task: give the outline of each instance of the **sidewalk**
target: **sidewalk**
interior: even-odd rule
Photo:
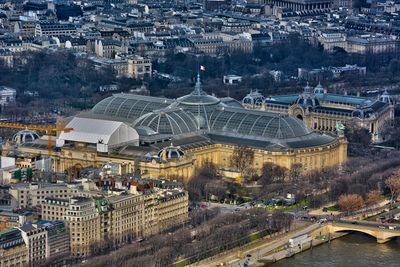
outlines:
[[[242,266],[247,254],[253,255],[255,261],[262,257],[266,254],[271,252],[287,243],[290,238],[312,231],[320,227],[319,223],[306,226],[300,226],[296,229],[291,231],[274,237],[266,238],[253,242],[246,246],[241,247],[230,250],[212,257],[190,265],[188,266],[215,266],[228,263],[233,263],[228,266]]]

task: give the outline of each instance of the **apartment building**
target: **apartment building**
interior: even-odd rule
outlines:
[[[47,232],[45,228],[36,224],[28,223],[17,229],[21,230],[21,234],[24,241],[28,250],[28,258],[29,266],[36,266],[44,261],[46,257],[46,246]]]
[[[23,267],[27,265],[28,257],[28,249],[25,244],[24,240],[19,229],[11,228],[4,231],[0,232],[0,266],[3,267],[10,266],[19,267]]]
[[[22,226],[26,222],[33,219],[33,215],[31,212],[27,211],[20,210],[12,212],[13,211],[8,211],[4,210],[6,211],[0,211],[0,231],[2,231],[11,228],[18,227]]]
[[[45,220],[52,221],[61,220],[65,220],[65,215],[67,210],[69,206],[69,200],[65,198],[57,198],[47,197],[41,205],[42,211],[42,219]]]
[[[14,185],[10,188],[9,192],[15,200],[17,204],[17,208],[27,208],[39,206],[44,202],[47,197],[60,198],[68,198],[72,196],[76,196],[81,194],[79,190],[76,185],[58,184],[40,183],[36,184],[32,183],[33,184],[18,184]]]
[[[70,235],[71,255],[75,257],[84,257],[91,254],[91,247],[102,241],[102,228],[100,222],[100,214],[96,210],[95,201],[90,198],[80,197],[70,198],[69,206],[65,215],[65,221],[69,229]]]
[[[97,68],[108,67],[114,70],[118,77],[126,77],[138,79],[146,76],[151,77],[152,73],[152,64],[150,59],[135,55],[131,55],[129,56],[118,56],[114,59],[102,58],[92,58],[92,60],[95,64]]]
[[[118,195],[113,195],[95,198],[81,197],[74,197],[70,199],[61,199],[47,198],[45,203],[42,206],[42,219],[64,220],[69,231],[71,250],[71,255],[77,257],[83,257],[91,255],[96,248],[110,242],[114,245],[118,245],[130,242],[139,238],[153,234],[176,225],[181,225],[188,219],[188,196],[186,191],[175,189],[168,189],[145,194],[132,194],[122,193]]]
[[[147,76],[151,77],[152,73],[152,64],[150,59],[139,56],[134,55],[132,56],[128,56],[127,61],[128,62],[127,77],[138,79],[138,78],[142,78],[147,75]]]
[[[112,211],[110,215],[110,221],[112,240],[117,244],[126,243],[131,241],[143,235],[142,229],[143,221],[143,213],[145,208],[143,199],[143,195],[121,195],[119,196],[113,196],[108,198]]]
[[[41,22],[37,24],[36,25],[35,32],[35,36],[56,36],[54,37],[68,36],[75,35],[76,33],[76,29],[75,25],[69,23],[65,23],[51,22],[45,21],[47,22]]]
[[[42,226],[47,231],[46,246],[46,258],[55,259],[61,259],[66,256],[70,255],[70,237],[69,232],[65,225],[64,221],[41,221],[37,223]]]
[[[160,231],[175,226],[184,224],[188,219],[188,194],[186,191],[175,189],[170,190],[162,190],[157,193],[158,197],[157,211],[158,223],[158,228]]]

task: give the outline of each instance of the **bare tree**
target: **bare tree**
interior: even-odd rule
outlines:
[[[371,207],[377,204],[381,198],[382,195],[381,195],[380,191],[376,190],[371,190],[373,191],[368,192],[365,202],[365,204],[369,207]]]
[[[267,186],[273,183],[274,182],[283,182],[287,172],[287,169],[285,168],[270,162],[267,162],[263,164],[261,178],[260,176],[260,181],[263,186]]]
[[[252,166],[254,159],[254,153],[253,149],[243,145],[241,145],[235,147],[232,155],[230,160],[231,166],[235,168],[239,171],[241,175],[244,175],[247,169],[248,169]]]
[[[395,171],[393,175],[388,178],[385,182],[386,186],[389,188],[391,196],[390,206],[392,207],[393,205],[393,203],[397,198],[400,192],[400,169],[399,169]]]
[[[296,181],[300,177],[302,168],[302,164],[298,163],[294,163],[294,165],[293,163],[289,172],[289,177],[292,181]]]

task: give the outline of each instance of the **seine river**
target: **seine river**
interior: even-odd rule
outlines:
[[[335,240],[330,243],[323,244],[312,249],[298,254],[291,258],[280,261],[270,266],[275,267],[328,267],[366,267],[371,266],[375,267],[379,266],[386,267],[400,267],[400,239],[396,239],[384,244],[377,244],[375,238],[360,234],[351,234]]]

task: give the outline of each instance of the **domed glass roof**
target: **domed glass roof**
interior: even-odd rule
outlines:
[[[22,144],[24,143],[33,141],[40,138],[38,134],[36,132],[29,130],[25,129],[16,133],[13,137],[13,141],[18,144]]]
[[[296,103],[305,107],[314,107],[319,106],[319,102],[314,93],[312,89],[309,85],[308,82],[305,88],[304,86],[304,90],[302,94],[296,99]]]
[[[218,107],[222,107],[227,105],[222,103],[220,99],[214,96],[209,95],[201,89],[200,75],[198,75],[197,80],[194,91],[190,94],[179,98],[169,107],[177,107],[182,108],[192,113],[196,119],[197,124],[200,129],[209,129],[209,115]]]
[[[258,90],[253,91],[253,90],[248,94],[246,95],[242,101],[243,104],[246,105],[253,105],[260,106],[262,105],[265,98]]]
[[[390,104],[390,105],[394,104],[394,100],[393,99],[389,94],[386,89],[381,96],[379,98],[380,101],[386,103]]]
[[[184,156],[184,152],[178,147],[173,146],[173,144],[171,144],[171,146],[166,147],[162,149],[158,152],[158,157],[162,159],[163,157],[163,156],[167,159],[174,159],[179,158],[183,156]]]
[[[115,119],[119,121],[123,121],[129,124],[131,123],[141,116],[150,112],[154,110],[158,110],[166,107],[175,101],[169,99],[163,98],[153,97],[120,93],[122,94],[116,94],[104,99],[95,105],[89,113],[96,116],[96,117],[103,116],[107,118]]]
[[[314,94],[324,94],[325,92],[324,93],[324,88],[322,86],[320,82],[319,83],[314,89]]]
[[[295,138],[305,136],[313,132],[306,125],[304,122],[296,118],[291,117],[287,115],[263,112],[261,111],[252,111],[234,108],[222,108],[214,111],[210,118],[210,127],[212,131],[236,133],[242,135],[267,138],[280,139],[284,139]]]
[[[198,74],[196,83],[194,91],[191,94],[183,96],[177,99],[177,106],[188,105],[188,106],[209,105],[216,105],[220,103],[221,102],[219,98],[209,95],[205,92],[202,90],[201,86],[200,75]]]
[[[160,134],[173,135],[177,135],[187,133],[196,132],[198,128],[197,126],[196,119],[190,112],[187,112],[182,109],[176,108],[171,109],[167,107],[166,109],[153,111],[142,116],[135,121],[132,126],[136,128],[140,126],[149,127],[146,129],[150,129]]]

